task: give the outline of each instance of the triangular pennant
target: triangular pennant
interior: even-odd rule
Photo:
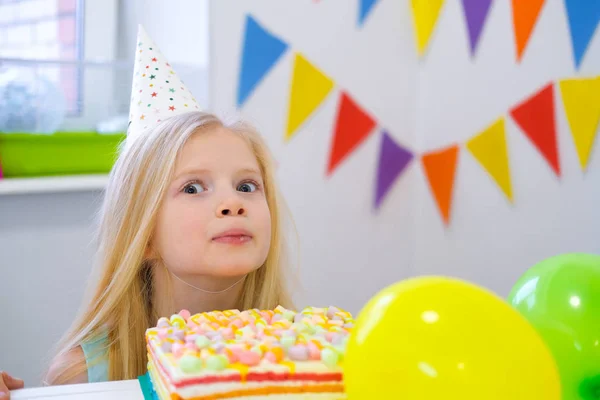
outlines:
[[[445,0],[411,0],[415,32],[415,36],[417,51],[419,56],[423,55],[427,46],[438,19],[440,12]]]
[[[375,207],[379,208],[392,185],[405,169],[413,158],[413,154],[405,148],[397,144],[388,132],[384,131],[382,137],[377,172],[377,177],[375,199]]]
[[[487,16],[492,2],[492,0],[462,0],[468,30],[471,52],[471,54],[474,54]]]
[[[427,153],[422,156],[421,161],[431,189],[437,204],[440,213],[446,225],[449,225],[452,205],[453,192],[459,149],[458,145],[454,145],[444,149]]]
[[[561,80],[559,83],[566,115],[577,152],[582,171],[586,169],[596,136],[600,119],[600,77],[595,78],[571,79]]]
[[[546,0],[512,0],[512,6],[513,22],[517,55],[517,60],[521,60],[523,54],[535,26],[539,16],[539,14]]]
[[[546,160],[552,168],[557,176],[560,176],[561,171],[558,153],[556,128],[553,84],[550,83],[533,95],[514,107],[511,111],[512,117]]]
[[[356,149],[373,131],[376,125],[375,120],[365,111],[347,94],[342,91],[341,93],[333,140],[328,165],[327,174],[330,175],[340,163]]]
[[[466,147],[474,157],[493,179],[511,202],[513,201],[512,189],[505,130],[505,118],[500,118],[480,133],[472,138],[466,143]]]
[[[294,67],[292,79],[288,117],[286,135],[286,139],[290,139],[296,131],[304,122],[325,99],[334,86],[333,80],[320,71],[306,59],[303,55],[296,53],[294,63]]]
[[[361,26],[372,9],[373,7],[379,0],[359,0],[360,5],[358,22],[359,26]]]
[[[600,20],[600,2],[591,0],[565,0],[565,4],[568,18],[574,58],[576,67],[579,67]]]
[[[242,105],[254,89],[267,73],[287,50],[288,46],[284,41],[270,33],[251,16],[246,16],[244,39],[238,85],[237,102],[238,108]]]

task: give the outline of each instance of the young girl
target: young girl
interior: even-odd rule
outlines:
[[[285,249],[280,221],[281,202],[273,178],[273,168],[265,146],[257,134],[244,125],[227,126],[210,114],[192,112],[167,119],[149,133],[143,141],[137,141],[119,157],[111,174],[101,215],[98,261],[102,272],[93,299],[65,339],[47,377],[48,384],[128,379],[144,374],[147,360],[144,333],[161,316],[168,316],[182,309],[199,312],[217,309],[292,307],[284,285],[283,266]]]
[[[62,342],[45,379],[46,384],[58,384],[133,379],[145,373],[147,364],[144,334],[162,316],[169,316],[183,309],[192,313],[226,309],[273,308],[277,306],[292,307],[284,274],[286,254],[282,221],[283,203],[275,185],[273,165],[264,142],[249,126],[240,123],[228,125],[208,113],[187,110],[163,120],[157,119],[153,125],[136,128],[139,137],[133,140],[130,136],[111,172],[101,213],[97,261],[101,274],[91,300]],[[150,48],[158,66],[162,56],[140,28],[140,49]],[[147,96],[159,97],[171,88],[156,85]],[[138,122],[151,119],[133,110],[131,119]],[[165,82],[177,80],[171,69]],[[164,110],[171,110],[173,99],[164,104]],[[143,68],[146,60],[139,58],[138,67]],[[139,87],[146,87],[144,81],[138,81]],[[176,88],[186,89],[179,81]],[[186,108],[182,102],[177,107]]]

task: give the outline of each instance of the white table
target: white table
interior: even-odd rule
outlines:
[[[85,384],[65,385],[23,389],[14,391],[11,391],[11,400],[56,400],[60,399],[73,400],[98,400],[102,399],[107,400],[145,400],[140,387],[139,380],[131,380],[108,382]]]

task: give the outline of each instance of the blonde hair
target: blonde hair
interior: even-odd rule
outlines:
[[[146,249],[152,235],[158,210],[173,173],[176,159],[183,146],[193,134],[225,126],[247,141],[256,158],[263,176],[266,199],[269,207],[272,221],[271,245],[265,263],[247,276],[244,281],[238,307],[242,309],[258,308],[269,309],[278,306],[293,307],[286,285],[287,244],[284,240],[284,214],[285,206],[274,181],[274,166],[265,142],[249,125],[242,122],[227,124],[211,114],[200,112],[192,112],[169,118],[143,134],[143,138],[123,147],[110,175],[100,216],[96,265],[100,274],[91,298],[58,346],[57,357],[68,353],[83,343],[88,343],[106,335],[108,339],[103,350],[108,356],[109,380],[133,379],[145,373],[147,361],[144,337],[146,329],[155,323],[158,317],[152,306],[152,266],[144,258]],[[87,370],[83,360],[79,364],[62,366],[50,384],[65,383]]]

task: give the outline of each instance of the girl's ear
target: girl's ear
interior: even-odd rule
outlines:
[[[147,261],[154,261],[158,259],[158,255],[155,250],[151,240],[150,240],[147,245],[144,254],[144,259]]]
[[[153,257],[153,253],[154,253],[151,246],[149,245],[148,245],[145,250],[144,255],[144,259],[148,261],[151,261]]]

